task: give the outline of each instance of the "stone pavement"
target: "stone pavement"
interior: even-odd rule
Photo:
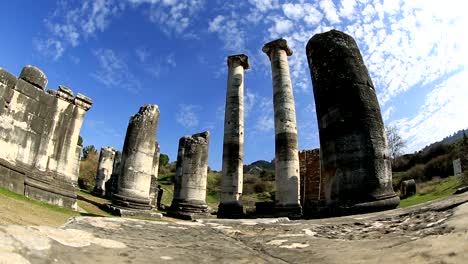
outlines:
[[[22,226],[0,226],[0,263],[180,263],[380,263],[465,263],[468,258],[468,192],[414,207],[370,214],[324,219],[291,221],[286,218],[233,220],[225,219],[209,219],[192,222],[183,221],[177,222],[148,221],[119,218],[76,217],[71,219],[61,228]]]

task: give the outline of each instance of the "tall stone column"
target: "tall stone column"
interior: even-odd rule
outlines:
[[[158,142],[156,142],[155,151],[153,161],[153,168],[151,178],[150,191],[150,195],[149,193],[151,204],[152,206],[156,206],[156,199],[158,180],[157,182],[158,176],[159,165],[160,151],[160,146]]]
[[[96,182],[94,190],[94,193],[98,195],[104,195],[106,192],[106,188],[105,184],[110,178],[112,174],[115,154],[115,150],[111,147],[101,147],[97,170],[96,177]]]
[[[300,217],[302,213],[302,209],[299,201],[300,197],[300,187],[298,145],[295,106],[289,67],[288,61],[287,57],[292,55],[292,50],[289,48],[285,39],[280,39],[264,44],[263,52],[267,54],[271,62],[273,87],[275,134],[275,162],[276,186],[275,205],[276,214],[280,216]]]
[[[151,177],[153,170],[153,164],[156,142],[156,132],[160,113],[157,105],[145,105],[140,108],[139,112],[130,118],[123,149],[121,163],[121,172],[118,179],[118,186],[117,193],[113,195],[112,201],[114,205],[134,209],[151,209],[149,194],[151,181]]]
[[[105,184],[106,188],[106,192],[105,194],[108,198],[112,198],[113,197],[111,196],[117,192],[118,184],[118,180],[121,169],[121,164],[122,152],[120,151],[115,151],[114,160],[112,169],[112,173],[110,178]]]
[[[205,215],[209,213],[210,209],[206,203],[206,188],[207,182],[208,160],[209,132],[205,132],[183,137],[179,140],[179,148],[177,164],[173,200],[169,212],[172,215],[178,217],[192,219],[199,215]]]
[[[327,206],[342,213],[356,213],[394,208],[398,206],[399,200],[392,188],[392,175],[387,143],[382,117],[374,86],[368,72],[356,43],[352,37],[340,31],[333,30],[315,35],[309,40],[306,49],[313,86],[319,130],[322,162],[321,167],[322,178],[325,182],[325,191]]]
[[[221,184],[221,199],[218,211],[218,218],[234,218],[243,216],[243,207],[241,199],[243,184],[243,167],[244,145],[244,70],[250,68],[247,56],[243,54],[229,56],[227,60],[228,68],[228,75],[226,99],[224,129],[223,158]]]

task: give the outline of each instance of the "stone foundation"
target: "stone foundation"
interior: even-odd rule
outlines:
[[[48,81],[44,73],[36,67],[28,65],[24,67],[18,79],[17,77],[0,68],[0,186],[4,187],[33,199],[73,209],[77,208],[75,190],[78,177],[80,146],[77,146],[78,138],[85,113],[92,106],[92,100],[81,94],[74,96],[73,91],[61,84],[57,90],[45,90]]]

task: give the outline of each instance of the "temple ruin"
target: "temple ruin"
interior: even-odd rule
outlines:
[[[228,75],[225,110],[224,132],[223,153],[221,187],[220,204],[218,210],[218,217],[236,218],[244,216],[243,207],[241,199],[243,184],[243,169],[244,147],[244,70],[250,68],[247,56],[243,54],[229,56],[227,60],[228,70]]]
[[[75,191],[77,184],[81,147],[77,145],[80,131],[86,111],[88,111],[93,103],[91,99],[79,93],[75,96],[71,89],[61,85],[55,90],[45,90],[48,82],[46,75],[39,68],[29,65],[23,68],[18,78],[0,67],[0,186],[33,199],[68,208],[77,209],[77,203]]]
[[[336,30],[314,35],[309,41],[306,48],[313,85],[319,129],[321,158],[321,172],[326,182],[324,184],[327,207],[331,210],[340,213],[350,213],[374,211],[398,207],[399,199],[392,187],[392,175],[387,143],[380,109],[373,84],[356,43],[351,36]]]
[[[160,147],[158,142],[156,142],[154,155],[153,162],[153,173],[151,176],[151,180],[149,196],[150,198],[150,203],[153,207],[156,206],[156,200],[157,188],[158,182],[157,184],[159,165],[160,151]]]
[[[105,186],[106,189],[105,196],[112,199],[112,195],[117,192],[118,183],[118,179],[120,172],[121,168],[121,164],[122,152],[120,151],[115,151],[114,156],[114,158],[112,168],[112,172],[110,178],[106,181]]]
[[[174,188],[174,194],[171,206],[167,214],[177,217],[191,219],[198,217],[205,217],[210,213],[210,209],[206,203],[206,193],[208,162],[208,150],[210,134],[207,130],[206,132],[195,134],[191,136],[184,136],[179,141]]]
[[[101,147],[97,170],[95,183],[96,182],[93,192],[97,195],[101,196],[106,194],[106,187],[105,183],[109,180],[112,174],[113,170],[114,161],[115,153],[115,149],[111,147]]]
[[[279,39],[265,44],[262,50],[270,59],[272,70],[274,115],[275,131],[275,176],[276,183],[275,210],[274,214],[278,216],[299,217],[302,215],[302,209],[300,203],[300,187],[298,147],[296,116],[294,99],[288,61],[287,57],[292,55],[293,51],[289,48],[285,39]]]
[[[128,126],[122,153],[120,173],[118,179],[117,191],[112,196],[112,210],[120,215],[134,215],[136,211],[150,210],[152,208],[149,195],[151,183],[151,178],[154,174],[154,163],[156,148],[156,135],[159,118],[159,109],[157,105],[145,105],[140,108],[138,113],[131,117]]]

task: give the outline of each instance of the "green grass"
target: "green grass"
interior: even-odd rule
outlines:
[[[401,200],[399,207],[403,208],[406,207],[422,203],[441,198],[448,196],[454,193],[457,188],[461,186],[460,177],[458,176],[452,176],[442,179],[435,179],[428,182],[417,184],[417,194],[413,196]]]
[[[0,188],[0,195],[11,198],[28,203],[32,205],[47,209],[58,213],[70,215],[70,217],[80,215],[78,212],[70,209],[61,207],[54,205],[49,204],[44,202],[33,200],[29,198],[19,194],[13,192],[5,188],[1,187]]]

